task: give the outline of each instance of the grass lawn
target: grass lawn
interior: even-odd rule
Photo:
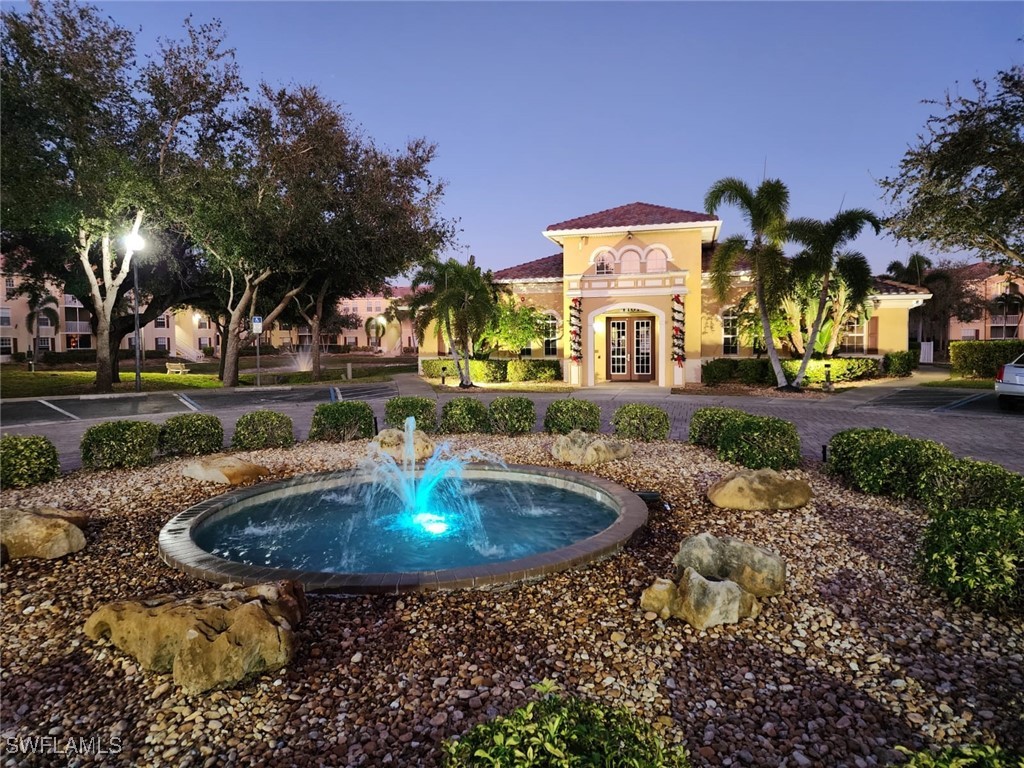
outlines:
[[[951,378],[945,380],[926,382],[921,383],[919,386],[927,387],[950,388],[974,389],[983,390],[994,390],[994,379],[976,378],[978,379],[962,378]]]

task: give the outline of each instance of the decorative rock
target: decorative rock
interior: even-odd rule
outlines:
[[[78,513],[69,513],[49,507],[31,509],[0,508],[0,542],[6,553],[6,558],[11,560],[30,557],[52,559],[79,551],[85,547],[85,538],[80,528],[70,520],[84,521]]]
[[[395,429],[385,429],[378,433],[374,442],[380,450],[393,458],[397,462],[401,463],[405,457],[405,434],[403,430]],[[413,444],[414,458],[416,462],[425,461],[432,456],[435,450],[435,444],[425,433],[416,429],[413,433]]]
[[[601,436],[594,436],[579,430],[573,430],[567,435],[561,435],[556,438],[551,447],[551,454],[557,460],[576,465],[591,465],[629,457],[633,454],[631,446],[621,441],[607,439]]]
[[[127,601],[104,604],[90,616],[85,625],[85,634],[94,640],[106,637],[119,649],[133,656],[147,669],[158,672],[173,672],[174,681],[189,695],[216,688],[230,687],[253,675],[285,667],[294,653],[293,630],[306,615],[307,607],[301,584],[285,581],[243,588],[233,585],[184,598],[173,595],[159,595],[137,602]]]
[[[716,582],[707,580],[691,568],[686,568],[678,586],[678,598],[673,604],[671,610],[672,615],[682,618],[698,630],[721,624],[736,623],[742,618],[756,618],[760,612],[760,604],[753,596],[739,587],[735,582],[727,581]]]
[[[775,553],[731,537],[717,538],[706,532],[683,541],[673,563],[676,567],[676,577],[680,579],[686,568],[691,568],[705,578],[709,579],[734,581],[744,590],[758,597],[781,594],[785,589],[786,563]]]
[[[653,585],[644,590],[641,596],[640,607],[646,611],[651,612],[663,619],[667,619],[671,614],[671,607],[678,597],[678,591],[676,586],[671,580],[658,578]]]
[[[258,480],[264,476],[270,474],[270,470],[266,467],[250,463],[233,456],[208,456],[188,463],[183,470],[183,476],[201,481],[232,485],[238,485],[253,480]]]
[[[798,479],[788,478],[774,470],[768,468],[757,470],[741,470],[728,475],[712,485],[708,491],[708,498],[716,507],[749,511],[799,508],[807,504],[811,497],[811,487],[805,482]]]

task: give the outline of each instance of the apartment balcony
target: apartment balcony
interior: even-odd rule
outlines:
[[[591,295],[598,296],[631,294],[640,295],[664,295],[685,292],[687,271],[661,273],[593,274],[566,277],[566,290],[569,295],[586,296]]]
[[[990,316],[989,321],[991,326],[1017,326],[1020,322],[1020,315],[1015,314],[1013,315],[1008,314],[1004,316],[994,314]]]
[[[62,325],[62,332],[68,334],[91,334],[92,332],[91,324],[89,322],[75,321],[65,321]]]

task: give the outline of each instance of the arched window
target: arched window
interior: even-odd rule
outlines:
[[[722,314],[723,340],[723,355],[737,355],[739,351],[738,336],[738,310],[734,307],[723,309]]]
[[[637,251],[629,250],[622,253],[620,257],[620,273],[625,274],[635,274],[640,272],[640,256]]]
[[[667,258],[664,251],[656,248],[652,250],[647,254],[646,261],[646,269],[647,273],[662,273],[666,271],[667,267]]]
[[[595,271],[597,275],[610,275],[614,273],[614,260],[612,255],[606,252],[598,255],[595,259]]]

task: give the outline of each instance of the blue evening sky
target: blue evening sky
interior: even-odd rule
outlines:
[[[941,98],[947,89],[972,94],[972,78],[992,79],[996,72],[1024,59],[1024,3],[721,2],[415,3],[294,2],[114,2],[101,5],[120,24],[139,29],[139,52],[148,52],[157,36],[177,36],[183,16],[222,19],[247,83],[315,83],[380,144],[394,149],[421,135],[440,145],[434,172],[448,182],[443,213],[460,221],[460,259],[472,252],[483,266],[498,269],[557,252],[539,233],[552,223],[636,201],[701,211],[706,188],[720,177],[737,176],[755,186],[766,172],[791,188],[791,215],[829,218],[843,205],[885,212],[875,180],[894,172],[904,152],[936,108],[920,101]],[[893,258],[905,259],[912,246],[870,234],[855,243],[879,273]],[[720,211],[726,237],[745,226],[734,209]]]

